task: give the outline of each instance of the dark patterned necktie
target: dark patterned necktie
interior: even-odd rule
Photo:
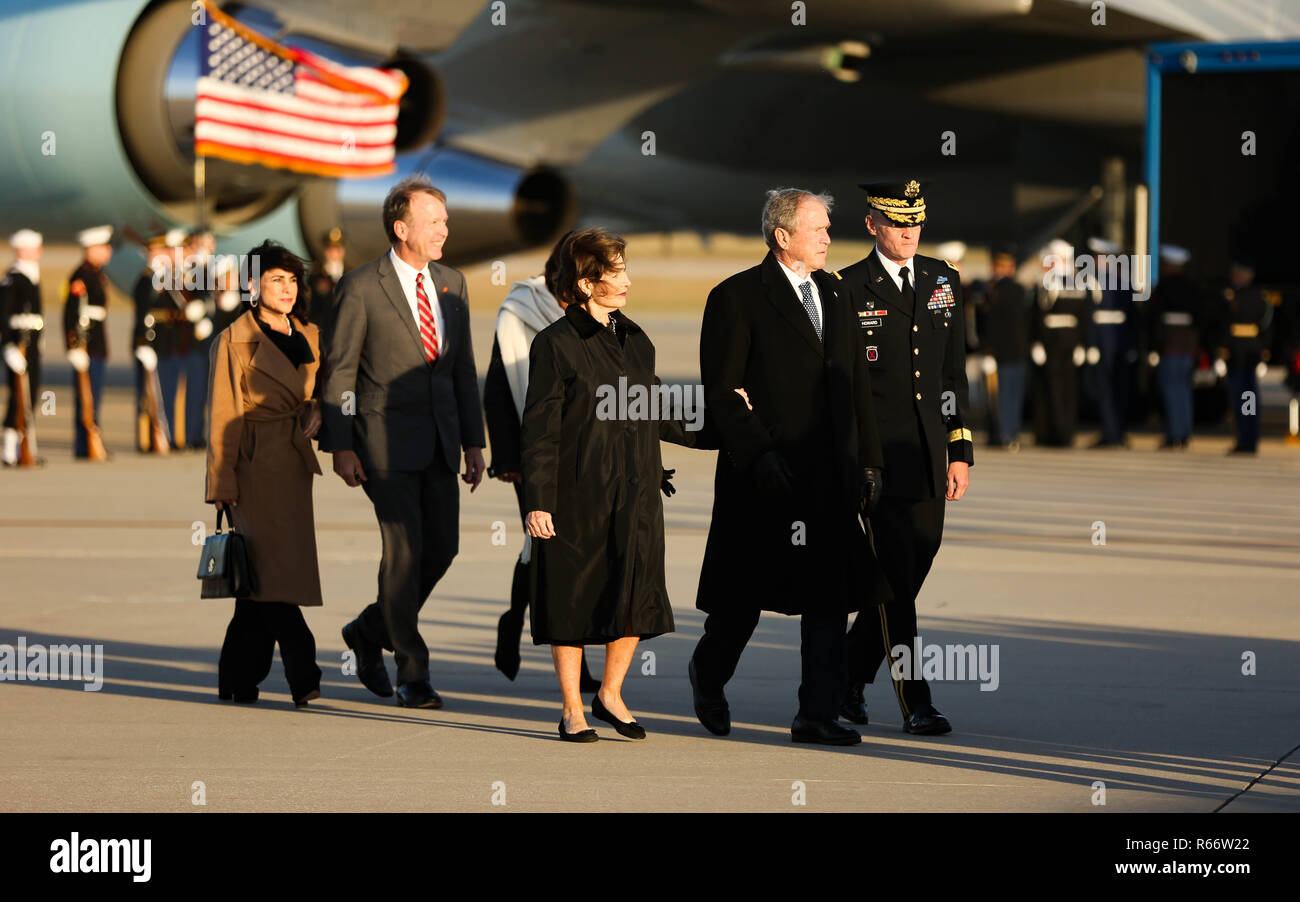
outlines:
[[[822,328],[815,303],[812,294],[810,279],[799,284],[801,295],[802,303],[809,317],[819,339],[822,340]]]

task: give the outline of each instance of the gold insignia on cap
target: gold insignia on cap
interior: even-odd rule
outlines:
[[[905,187],[905,197],[912,198],[918,196],[920,189],[919,183],[915,180],[910,180]]]

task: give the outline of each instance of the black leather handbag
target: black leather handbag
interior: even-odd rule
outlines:
[[[250,596],[255,590],[255,582],[244,536],[235,530],[231,515],[228,531],[222,533],[222,516],[228,512],[223,507],[217,511],[216,532],[205,540],[199,564],[197,576],[201,583],[201,598],[241,598]]]

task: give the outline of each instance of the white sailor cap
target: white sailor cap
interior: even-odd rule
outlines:
[[[1165,262],[1175,265],[1182,265],[1187,263],[1191,256],[1190,251],[1182,247],[1174,245],[1161,245],[1159,253],[1160,259]]]
[[[182,247],[186,242],[188,235],[187,230],[183,228],[177,227],[167,231],[164,236],[164,242],[167,247],[172,248]]]
[[[13,233],[9,240],[12,248],[17,249],[35,248],[43,245],[43,236],[39,233],[30,229],[25,228]]]
[[[1100,237],[1093,236],[1089,238],[1087,242],[1087,246],[1090,251],[1095,254],[1104,254],[1111,255],[1121,253],[1121,247],[1119,243]]]
[[[966,243],[955,240],[941,243],[936,249],[936,254],[939,258],[956,262],[960,262],[964,257],[967,250]]]
[[[113,234],[112,226],[104,225],[85,229],[78,233],[77,238],[78,243],[84,248],[109,244]]]

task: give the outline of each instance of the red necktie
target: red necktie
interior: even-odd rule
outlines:
[[[417,274],[416,283],[416,292],[419,315],[419,328],[427,361],[431,364],[436,361],[438,354],[438,342],[435,323],[429,300],[423,286],[423,272]]]

